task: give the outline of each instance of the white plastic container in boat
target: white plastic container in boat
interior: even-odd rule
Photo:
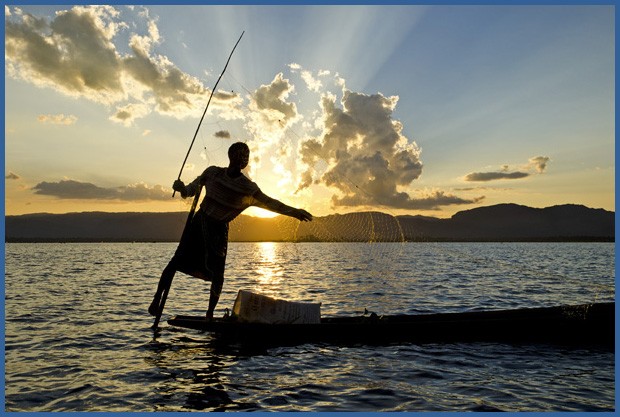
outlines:
[[[277,324],[316,324],[320,323],[320,303],[310,303],[294,302],[277,299],[271,297],[245,290],[239,290],[238,294],[233,306],[233,314],[239,321],[256,323]]]

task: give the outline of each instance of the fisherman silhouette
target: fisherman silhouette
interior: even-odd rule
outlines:
[[[223,287],[225,264],[227,251],[229,223],[249,206],[257,206],[284,215],[296,218],[301,221],[311,221],[313,216],[305,210],[291,207],[264,194],[256,184],[245,176],[241,171],[248,165],[250,153],[249,147],[244,143],[238,142],[231,145],[228,150],[229,164],[227,168],[211,166],[187,186],[180,179],[174,182],[173,189],[181,193],[182,199],[198,194],[203,185],[206,190],[206,195],[183,236],[174,255],[163,271],[153,300],[148,310],[151,315],[156,316],[161,314],[164,290],[169,288],[176,271],[211,282],[209,301],[206,317],[211,320]]]

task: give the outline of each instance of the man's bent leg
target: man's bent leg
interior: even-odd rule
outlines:
[[[171,260],[163,271],[160,279],[158,285],[157,289],[152,302],[148,309],[149,314],[156,316],[158,313],[162,295],[165,289],[169,288],[176,272],[176,267],[175,263]]]

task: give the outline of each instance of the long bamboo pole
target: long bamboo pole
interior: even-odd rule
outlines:
[[[221,79],[223,75],[226,70],[231,58],[245,31],[244,30],[234,46],[229,56],[223,69],[218,78],[212,90],[206,106],[198,125],[188,150],[181,166],[177,180],[180,179],[186,162],[190,153],[197,136],[199,130],[202,122],[205,116],[212,98]],[[173,198],[175,195],[176,191],[173,191]]]

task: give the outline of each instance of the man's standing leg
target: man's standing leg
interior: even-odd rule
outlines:
[[[214,313],[215,308],[219,300],[223,286],[223,282],[224,280],[223,275],[219,275],[213,278],[211,285],[210,291],[209,304],[206,316],[208,320],[213,319]]]

